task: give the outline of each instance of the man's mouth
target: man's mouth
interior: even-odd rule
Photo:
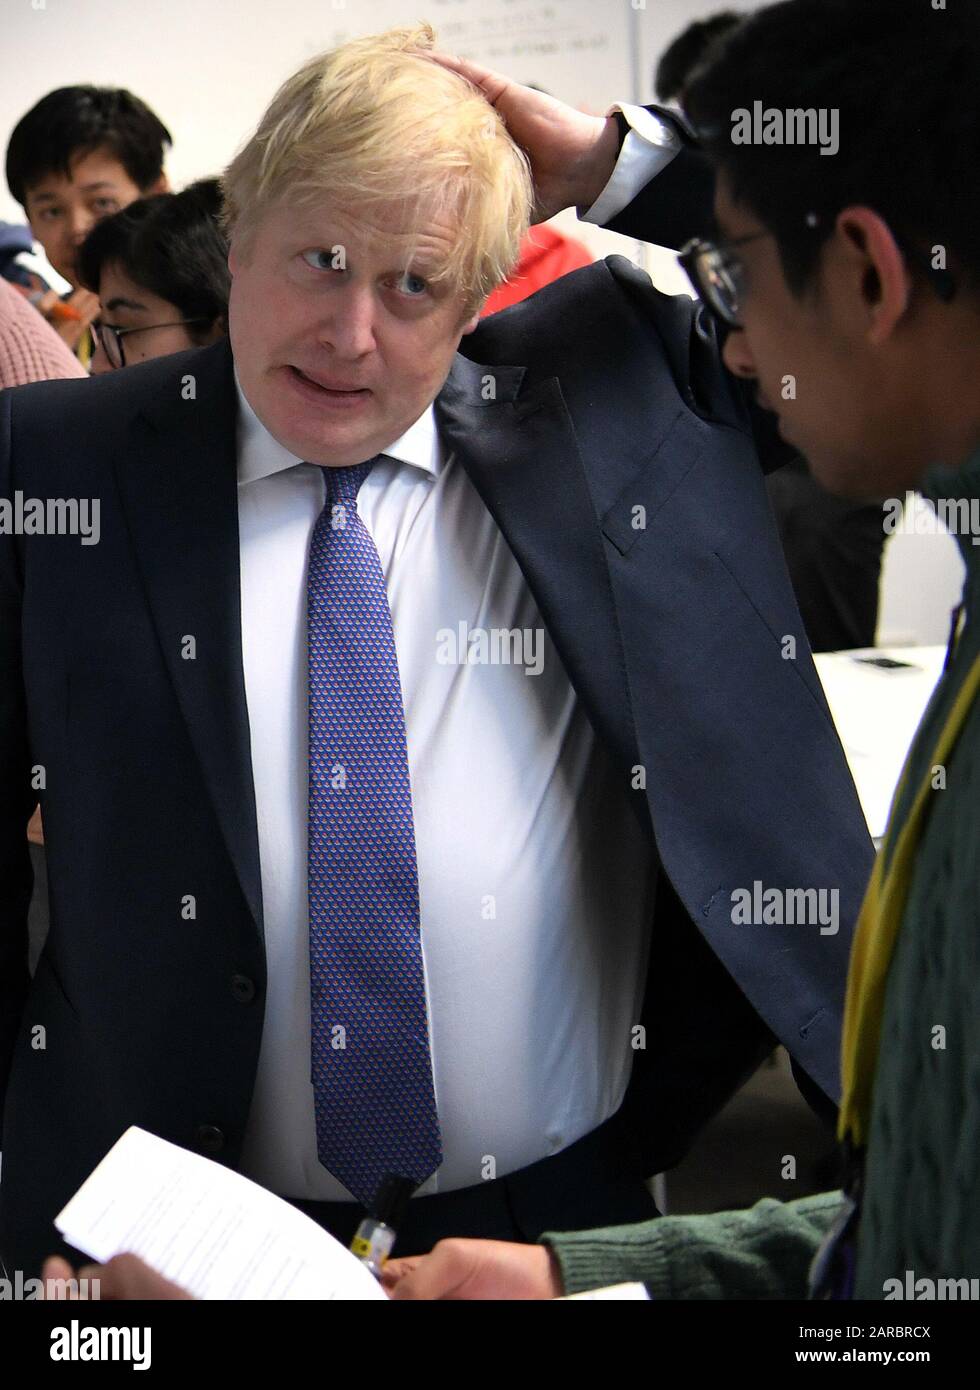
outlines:
[[[339,400],[356,400],[371,394],[370,389],[350,382],[319,376],[313,376],[290,364],[286,370],[304,387],[322,393],[324,397]]]

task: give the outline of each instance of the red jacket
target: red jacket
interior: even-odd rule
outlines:
[[[523,241],[519,260],[510,278],[502,283],[490,294],[481,313],[482,317],[519,302],[563,275],[592,263],[594,258],[584,244],[559,232],[547,224],[538,224],[530,228]]]

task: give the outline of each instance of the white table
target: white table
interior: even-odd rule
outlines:
[[[878,842],[883,835],[892,798],[908,748],[943,667],[946,652],[944,647],[898,647],[815,654],[814,660],[843,745],[872,837]],[[908,664],[894,669],[875,666],[857,658],[888,658]]]

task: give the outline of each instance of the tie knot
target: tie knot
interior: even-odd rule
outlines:
[[[359,464],[350,466],[324,468],[328,498],[334,502],[356,503],[357,494],[363,482],[380,457],[380,455]]]

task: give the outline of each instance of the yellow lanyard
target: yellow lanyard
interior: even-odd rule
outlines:
[[[842,1076],[843,1096],[837,1132],[842,1141],[848,1134],[856,1146],[867,1146],[872,1090],[878,1055],[887,978],[899,925],[904,911],[915,860],[915,854],[932,788],[932,768],[945,765],[980,686],[980,655],[970,669],[945,722],[908,815],[897,832],[897,840],[885,871],[886,850],[895,835],[894,817],[908,774],[912,751],[907,759],[893,801],[885,842],[877,858],[859,916],[849,965],[842,1040]]]
[[[93,346],[91,328],[86,328],[80,338],[76,346],[76,355],[81,365],[88,371],[93,353]]]

